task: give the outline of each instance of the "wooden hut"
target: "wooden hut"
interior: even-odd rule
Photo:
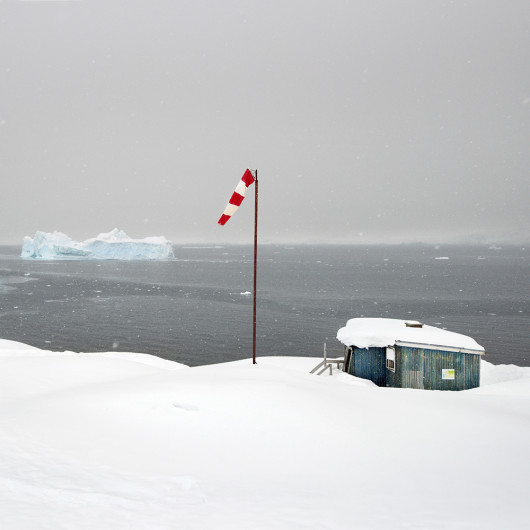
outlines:
[[[480,358],[485,354],[484,349],[470,337],[438,328],[421,324],[420,322],[391,319],[365,318],[356,318],[348,321],[346,326],[339,330],[337,337],[345,346],[344,371],[352,375],[373,381],[377,386],[388,387],[439,390],[462,390],[478,387],[480,383]]]

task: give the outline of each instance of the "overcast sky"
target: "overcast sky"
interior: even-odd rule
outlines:
[[[57,229],[79,240],[119,227],[135,238],[162,234],[176,242],[252,242],[254,190],[225,227],[216,224],[246,166],[259,169],[260,239],[264,242],[377,242],[426,241],[530,242],[530,2],[526,0],[355,0],[205,1],[149,0],[0,1],[0,243],[21,243],[23,236]]]

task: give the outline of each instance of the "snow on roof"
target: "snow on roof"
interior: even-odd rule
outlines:
[[[379,318],[355,318],[349,320],[346,325],[337,332],[337,339],[347,346],[355,346],[360,348],[392,346],[398,342],[405,342],[426,345],[433,345],[461,349],[475,350],[479,352],[484,352],[484,348],[473,339],[467,336],[427,325],[423,325],[416,321]]]

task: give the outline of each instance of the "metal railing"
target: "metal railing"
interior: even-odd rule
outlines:
[[[341,359],[327,359],[326,344],[324,342],[324,359],[314,368],[310,372],[311,374],[316,373],[316,375],[322,375],[325,371],[329,369],[330,376],[333,372],[333,365],[336,365],[336,369],[339,369],[344,363],[344,357]]]

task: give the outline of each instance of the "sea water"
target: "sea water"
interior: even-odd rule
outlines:
[[[396,246],[291,246],[261,245],[258,251],[257,330],[257,356],[282,355],[321,356],[325,342],[329,356],[342,356],[344,347],[335,339],[337,330],[353,317],[379,317],[411,319],[471,336],[487,350],[486,359],[494,363],[511,363],[530,367],[530,251],[522,247],[400,245]],[[0,337],[55,351],[131,351],[148,353],[194,366],[252,357],[253,251],[252,246],[175,246],[175,260],[160,261],[66,260],[56,261],[24,260],[19,257],[20,248],[0,247]]]

